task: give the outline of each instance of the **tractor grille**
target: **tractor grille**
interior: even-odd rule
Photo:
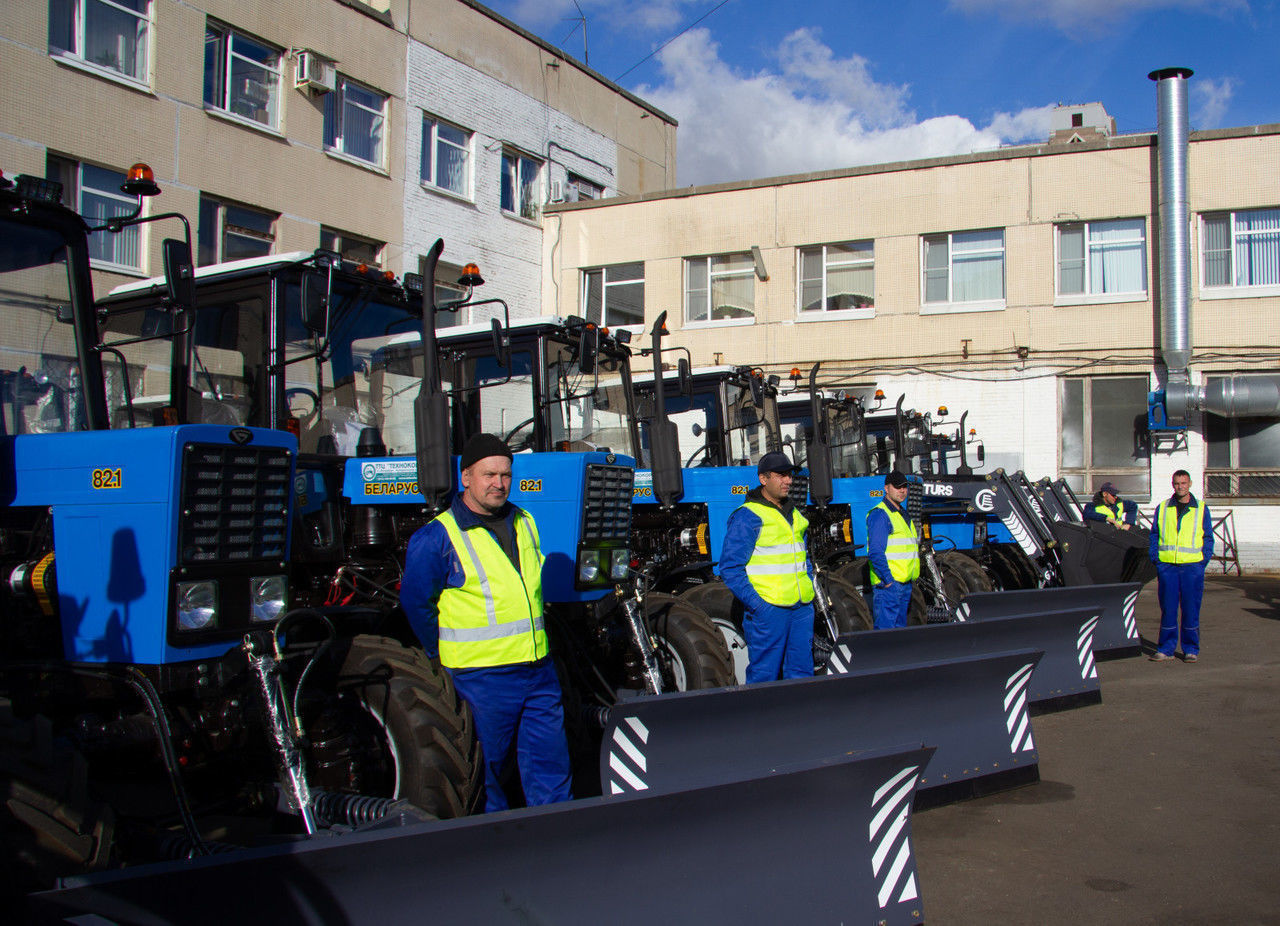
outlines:
[[[919,523],[921,519],[923,504],[923,487],[921,483],[913,481],[908,486],[908,496],[906,500],[906,507],[908,518]]]
[[[634,472],[630,467],[612,465],[590,464],[586,466],[586,479],[581,538],[585,542],[616,541],[625,543],[630,533]]]
[[[195,443],[186,445],[182,477],[179,534],[179,562],[185,565],[261,560],[284,560],[286,551],[291,462],[289,450],[279,447],[253,447]]]
[[[798,507],[804,507],[808,505],[808,491],[809,481],[808,477],[800,474],[797,472],[793,474],[791,486],[788,495],[791,502]]]

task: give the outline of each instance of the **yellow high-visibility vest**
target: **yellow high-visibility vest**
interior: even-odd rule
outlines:
[[[1118,521],[1122,520],[1122,507],[1118,501],[1114,508],[1108,505],[1104,502],[1099,501],[1094,507],[1095,513],[1102,515],[1105,519]]]
[[[549,655],[543,612],[541,570],[544,560],[540,550],[538,533],[532,517],[520,510],[513,521],[520,566],[519,571],[488,529],[462,530],[450,510],[437,518],[445,529],[462,566],[465,580],[459,588],[445,587],[438,601],[439,647],[440,660],[443,666],[458,669],[520,664],[535,661]]]
[[[789,523],[781,511],[774,506],[749,500],[743,506],[757,515],[761,521],[761,529],[751,556],[746,564],[745,570],[752,587],[768,603],[782,607],[811,602],[814,597],[813,584],[807,572],[805,538],[808,521],[798,510],[793,510],[793,522]]]
[[[1179,526],[1176,506],[1166,499],[1159,504],[1156,513],[1158,558],[1160,562],[1178,564],[1202,562],[1204,538],[1203,515],[1203,504],[1198,500],[1188,508]]]
[[[892,580],[901,583],[911,582],[918,578],[920,574],[918,535],[914,524],[905,518],[899,510],[892,509],[882,501],[872,511],[879,509],[888,515],[891,526],[891,532],[887,540],[886,556]],[[872,568],[870,572],[872,585],[878,585],[882,581]]]

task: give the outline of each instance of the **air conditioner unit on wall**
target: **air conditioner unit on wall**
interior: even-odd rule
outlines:
[[[549,202],[554,203],[559,203],[565,201],[564,185],[562,181],[557,179],[553,179],[550,184]]]
[[[317,93],[332,92],[336,85],[336,74],[334,64],[310,51],[299,51],[297,57],[295,76],[295,86],[300,89],[308,89]]]

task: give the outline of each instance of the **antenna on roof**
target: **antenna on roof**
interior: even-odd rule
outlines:
[[[580,26],[583,34],[583,64],[589,66],[587,28],[587,18],[577,0],[573,0],[574,5],[578,12],[578,17],[564,17],[578,23],[562,41],[567,41]]]

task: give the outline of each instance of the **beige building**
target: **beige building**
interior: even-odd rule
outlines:
[[[1072,130],[1070,124],[1049,143],[932,160],[886,164],[548,208],[544,241],[546,306],[614,324],[651,323],[666,310],[671,345],[687,347],[695,364],[751,364],[780,375],[822,361],[821,382],[879,386],[919,410],[949,406],[949,428],[963,409],[985,443],[988,463],[1041,475],[1064,475],[1087,495],[1108,479],[1145,507],[1167,494],[1172,470],[1187,468],[1218,514],[1233,509],[1243,560],[1280,568],[1280,547],[1266,523],[1280,499],[1280,420],[1199,416],[1186,433],[1148,431],[1147,392],[1161,387],[1155,136]],[[1192,380],[1237,372],[1280,372],[1280,125],[1191,133],[1189,148]]]
[[[535,267],[540,259],[540,231],[521,209],[569,196],[558,144],[576,151],[587,136],[603,176],[582,181],[595,195],[642,194],[671,186],[675,176],[675,122],[513,24],[471,0],[286,0],[249,4],[220,0],[59,0],[4,4],[0,12],[0,170],[60,178],[69,204],[97,219],[129,211],[131,203],[118,192],[123,175],[134,162],[149,163],[164,194],[146,209],[189,216],[201,263],[327,246],[400,272],[416,270],[421,238],[488,239],[507,225],[520,229],[505,248]],[[181,233],[177,221],[132,230],[94,247],[98,291],[158,272],[161,238]],[[456,111],[454,128],[468,134],[451,152],[468,162],[465,190],[422,169],[424,117]],[[519,126],[520,153],[530,155],[514,192],[521,205],[508,206],[499,160],[486,158],[488,144],[509,141],[465,120],[478,113],[491,124]],[[414,82],[412,49],[426,49],[453,65],[448,82]],[[425,190],[461,208],[411,219],[405,203]],[[428,232],[414,233],[421,221],[439,223]]]

